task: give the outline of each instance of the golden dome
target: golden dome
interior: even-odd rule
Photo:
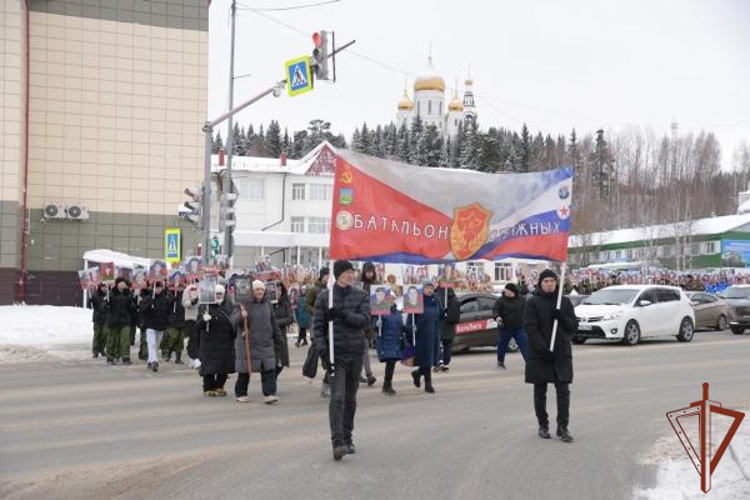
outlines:
[[[449,103],[448,106],[448,110],[450,111],[454,111],[463,112],[464,110],[463,102],[462,102],[457,93],[457,91],[455,91],[452,99]]]
[[[433,90],[441,92],[445,92],[445,82],[440,76],[434,75],[419,78],[415,81],[414,86],[414,91]]]
[[[404,110],[409,111],[413,110],[414,105],[412,101],[410,100],[406,91],[405,89],[404,92],[402,99],[398,104],[398,110]]]

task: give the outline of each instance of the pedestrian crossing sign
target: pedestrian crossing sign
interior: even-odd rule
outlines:
[[[309,56],[302,56],[295,59],[291,60],[285,62],[285,72],[287,84],[288,96],[293,96],[313,90],[313,84]]]
[[[181,262],[181,229],[165,229],[165,255],[164,260],[169,264]]]

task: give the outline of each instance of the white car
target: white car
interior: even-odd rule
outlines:
[[[669,286],[651,285],[621,285],[607,287],[591,295],[575,308],[579,323],[578,331],[571,339],[573,343],[583,344],[589,338],[620,340],[623,345],[634,346],[643,338],[661,336],[676,336],[679,341],[690,342],[694,336],[695,315],[689,299],[681,288]]]

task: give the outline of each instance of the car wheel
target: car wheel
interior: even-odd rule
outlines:
[[[587,340],[586,338],[578,337],[572,337],[571,340],[572,343],[578,345],[583,345],[586,341]]]
[[[722,331],[727,329],[728,323],[727,318],[724,314],[720,315],[717,321],[716,330],[718,331]]]
[[[635,320],[630,320],[626,325],[623,338],[621,342],[623,346],[624,345],[629,346],[634,346],[638,344],[640,340],[641,333],[640,328],[638,324]]]
[[[519,346],[514,338],[513,338],[508,342],[507,352],[516,352],[519,350]]]
[[[744,327],[736,326],[731,326],[731,332],[737,335],[740,335],[744,334],[745,329]]]
[[[682,342],[689,342],[693,340],[695,332],[694,327],[692,321],[688,318],[684,318],[681,323],[679,332],[677,336],[678,340]]]

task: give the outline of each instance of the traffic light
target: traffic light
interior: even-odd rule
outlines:
[[[235,211],[234,205],[237,199],[237,194],[224,192],[220,194],[219,232],[222,232],[229,228],[236,226]]]
[[[325,31],[320,31],[313,34],[314,49],[313,49],[311,61],[311,68],[316,79],[321,80],[329,80],[329,69],[328,62],[330,51],[329,32]]]
[[[178,213],[179,217],[189,220],[199,229],[202,227],[202,207],[201,203],[202,197],[202,189],[189,187],[184,189],[184,194],[191,198],[178,206]]]

